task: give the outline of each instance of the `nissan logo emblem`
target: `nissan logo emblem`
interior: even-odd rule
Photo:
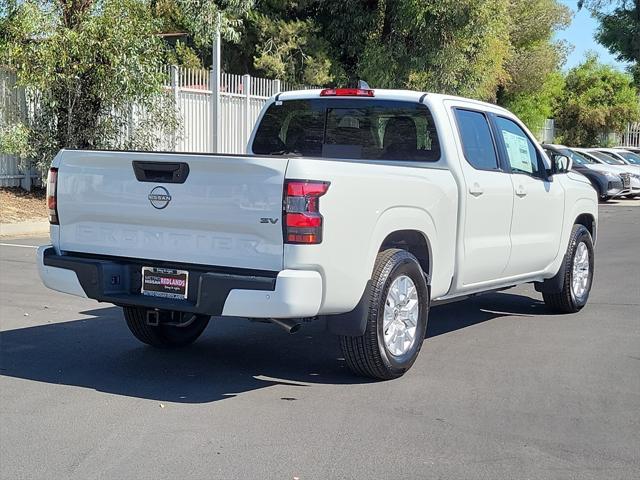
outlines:
[[[148,198],[152,206],[157,209],[163,209],[167,207],[170,202],[172,198],[167,189],[161,186],[156,186],[158,187],[153,188],[149,194]]]

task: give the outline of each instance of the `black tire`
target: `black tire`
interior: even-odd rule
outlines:
[[[640,195],[634,194],[630,195],[626,195],[625,198],[629,199],[631,199],[629,200],[634,199]]]
[[[562,266],[560,272],[563,272],[562,287],[562,291],[555,293],[543,293],[543,299],[548,308],[557,313],[575,313],[582,309],[587,303],[593,280],[594,270],[594,252],[591,234],[585,226],[576,223],[572,230],[567,251],[564,257]],[[585,294],[579,297],[576,296],[572,288],[573,272],[573,264],[576,251],[580,243],[584,243],[587,249],[589,261],[589,276]]]
[[[160,325],[150,325],[147,321],[147,308],[139,307],[123,307],[124,316],[128,327],[135,337],[140,341],[151,346],[161,348],[182,347],[193,343],[202,333],[209,323],[210,317],[202,315],[196,315],[195,320],[186,326]],[[179,314],[179,312],[160,311],[160,316],[171,316],[172,313]],[[192,314],[183,314],[186,320]]]
[[[604,203],[608,202],[611,198],[610,196],[606,195],[599,195],[599,201],[600,203]]]
[[[378,254],[372,278],[372,286],[369,299],[369,310],[365,333],[361,336],[341,336],[341,346],[346,363],[355,374],[382,380],[394,379],[403,375],[414,363],[422,346],[426,331],[430,299],[429,292],[421,266],[415,257],[407,251],[398,249],[388,249]],[[414,283],[418,296],[419,313],[413,342],[408,351],[401,356],[395,356],[390,353],[384,342],[383,321],[384,309],[389,289],[394,279],[401,275],[407,275]]]

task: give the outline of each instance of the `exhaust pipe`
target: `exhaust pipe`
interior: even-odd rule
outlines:
[[[297,332],[302,326],[298,319],[287,319],[285,318],[281,319],[271,318],[270,321],[286,330],[289,334],[293,334]]]

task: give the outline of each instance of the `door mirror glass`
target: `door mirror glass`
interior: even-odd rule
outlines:
[[[567,173],[572,167],[572,162],[570,158],[564,155],[560,154],[555,154],[552,159],[553,165],[553,173],[556,174],[563,173]]]

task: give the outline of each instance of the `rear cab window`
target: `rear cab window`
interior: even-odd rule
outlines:
[[[258,127],[252,146],[253,153],[263,155],[296,155],[329,158],[376,160],[419,161],[436,162],[440,157],[440,145],[432,115],[425,105],[411,102],[365,99],[320,99],[292,100],[273,103],[266,111]]]
[[[477,170],[498,171],[500,168],[495,145],[487,117],[482,112],[460,108],[455,108],[455,115],[464,154],[466,161]]]

